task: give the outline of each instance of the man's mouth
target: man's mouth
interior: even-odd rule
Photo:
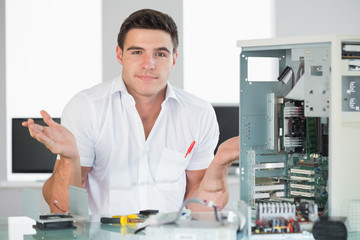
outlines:
[[[152,81],[156,79],[157,79],[157,77],[152,75],[137,75],[137,78],[141,79],[139,80],[148,81]]]

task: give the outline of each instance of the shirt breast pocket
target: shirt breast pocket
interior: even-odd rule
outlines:
[[[191,157],[190,153],[185,159],[185,153],[172,150],[165,148],[162,151],[161,155],[157,172],[155,176],[155,182],[160,183],[172,183],[177,182],[180,177],[184,174],[189,161]]]

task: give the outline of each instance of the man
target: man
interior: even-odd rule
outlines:
[[[230,139],[219,147],[217,155],[213,157],[213,151],[218,140],[218,127],[214,111],[210,104],[168,84],[170,73],[176,62],[177,56],[178,39],[176,23],[167,15],[150,9],[144,9],[131,14],[121,26],[116,49],[117,58],[122,67],[122,76],[112,81],[104,82],[90,89],[80,92],[65,107],[62,118],[62,125],[55,123],[45,111],[40,112],[49,127],[42,127],[33,123],[31,119],[22,124],[29,128],[31,136],[41,142],[60,158],[55,163],[53,174],[44,184],[43,195],[53,212],[69,211],[68,186],[72,185],[86,188],[89,194],[89,206],[90,214],[132,214],[144,209],[157,209],[163,212],[175,211],[179,209],[184,199],[195,197],[214,201],[220,207],[224,207],[228,200],[226,178],[229,165],[239,157],[239,137]],[[208,210],[189,203],[188,207],[195,211]]]

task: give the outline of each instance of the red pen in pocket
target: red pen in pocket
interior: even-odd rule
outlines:
[[[185,158],[187,157],[187,156],[192,150],[195,144],[195,139],[191,144],[186,153]]]

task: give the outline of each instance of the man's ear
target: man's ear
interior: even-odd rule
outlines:
[[[122,66],[122,53],[123,53],[120,47],[117,45],[116,50],[116,56],[118,61]]]
[[[173,62],[172,66],[174,67],[178,56],[178,52],[177,51],[173,53]]]

